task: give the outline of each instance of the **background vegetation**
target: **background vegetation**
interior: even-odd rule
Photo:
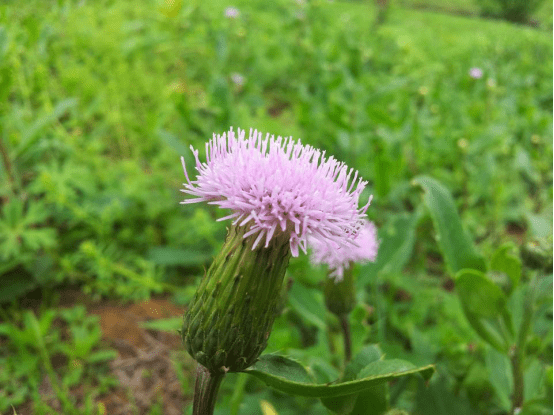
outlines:
[[[512,242],[514,255],[523,259],[522,283],[540,280],[550,298],[537,306],[527,345],[526,398],[539,402],[527,413],[551,413],[552,365],[552,7],[545,3],[531,15],[532,26],[478,18],[479,6],[464,0],[438,5],[442,12],[466,11],[467,17],[435,12],[437,1],[392,3],[382,24],[377,23],[378,8],[367,2],[320,1],[152,2],[55,0],[0,4],[0,412],[27,414],[114,413],[125,405],[136,413],[169,413],[167,399],[183,403],[190,398],[190,361],[171,336],[176,320],[163,320],[142,330],[156,348],[168,344],[167,367],[184,394],[169,398],[154,387],[165,378],[154,369],[134,362],[142,387],[154,391],[146,402],[138,401],[115,364],[125,357],[120,341],[106,339],[106,324],[93,313],[94,307],[134,307],[153,297],[167,300],[164,310],[184,307],[225,233],[225,224],[214,221],[223,214],[206,206],[180,206],[183,172],[178,158],[183,155],[192,173],[193,159],[188,145],[200,148],[213,134],[233,126],[300,138],[358,169],[370,183],[367,195],[375,194],[368,216],[377,224],[382,245],[377,263],[358,268],[359,304],[351,316],[356,347],[377,342],[388,357],[401,357],[418,364],[436,363],[438,371],[427,388],[415,381],[390,390],[393,405],[412,414],[510,413],[510,365],[478,336],[466,319],[455,288],[455,270],[445,264],[445,253],[415,177],[426,175],[437,180],[452,194],[464,228],[486,259],[506,242]],[[306,257],[293,261],[289,274],[294,281],[282,316],[277,320],[268,351],[278,350],[309,364],[323,366],[341,353],[337,321],[324,310],[320,286],[326,270],[310,268]],[[240,376],[224,382],[219,413],[305,413],[327,413],[319,401],[287,397]],[[237,17],[226,17],[227,6],[237,8]],[[471,76],[471,68],[480,68],[483,76]]]

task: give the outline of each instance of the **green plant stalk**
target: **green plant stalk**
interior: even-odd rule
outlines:
[[[348,314],[343,314],[339,316],[343,335],[345,360],[345,363],[347,363],[351,360],[352,354],[352,343],[351,338],[350,327],[348,319]]]
[[[200,364],[197,364],[195,388],[193,400],[193,415],[209,415],[213,414],[218,391],[225,374],[223,373],[210,373],[210,371]]]
[[[512,414],[517,414],[523,405],[524,397],[524,373],[523,373],[525,354],[525,348],[534,313],[534,294],[535,290],[536,274],[534,274],[529,285],[529,287],[525,297],[523,316],[516,344],[510,359],[514,384],[514,393],[512,401]]]
[[[355,278],[353,274],[353,264],[349,264],[349,266],[345,268],[342,280],[338,281],[331,277],[327,278],[324,288],[324,292],[325,302],[327,309],[337,316],[341,326],[344,348],[345,363],[350,361],[352,354],[352,347],[351,334],[348,316],[355,306],[356,301]]]

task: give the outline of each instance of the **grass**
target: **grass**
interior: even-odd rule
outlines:
[[[1,379],[14,391],[0,396],[0,412],[12,413],[11,407],[34,399],[36,413],[57,413],[38,402],[42,373],[47,373],[60,401],[73,406],[64,382],[91,388],[90,402],[79,402],[77,413],[102,413],[97,396],[113,388],[102,359],[94,363],[86,360],[99,351],[98,322],[84,323],[87,317],[58,316],[55,292],[73,284],[96,300],[113,298],[132,303],[165,292],[184,305],[194,291],[194,285],[225,235],[225,224],[213,222],[221,213],[201,206],[178,206],[183,175],[178,157],[184,155],[190,174],[193,160],[188,145],[202,149],[206,139],[232,125],[289,135],[321,148],[359,170],[375,198],[369,213],[387,239],[391,229],[414,229],[415,242],[399,271],[381,275],[358,294],[363,300],[351,320],[358,343],[379,341],[390,356],[404,357],[422,364],[438,362],[445,389],[424,392],[413,385],[407,395],[398,392],[396,404],[408,410],[422,410],[425,395],[481,413],[502,410],[493,383],[485,374],[490,357],[465,320],[456,296],[443,288],[452,282],[443,262],[429,217],[423,213],[416,223],[410,220],[422,202],[411,180],[422,173],[440,180],[453,195],[464,225],[487,258],[505,241],[514,241],[521,250],[552,235],[552,57],[552,8],[547,4],[538,12],[539,28],[407,8],[420,3],[409,1],[396,3],[382,25],[375,25],[376,12],[371,2],[254,2],[241,0],[231,4],[241,12],[237,19],[224,18],[225,3],[186,2],[174,18],[160,12],[163,2],[83,1],[61,0],[56,3],[33,1],[16,7],[13,1],[0,5],[0,272],[2,310],[0,338]],[[305,361],[330,354],[317,325],[327,318],[319,295],[295,289],[286,313],[276,322],[270,350],[284,350]],[[222,406],[238,408],[244,394],[243,406],[256,413],[265,400],[282,414],[302,410],[323,411],[321,404],[278,395],[249,380],[240,394],[225,388]],[[43,308],[34,315],[45,327],[37,341],[24,319],[34,320],[17,298],[39,292]],[[322,276],[321,270],[308,271],[305,257],[290,265],[300,284],[315,287]],[[536,336],[538,362],[548,362],[552,345]],[[68,334],[46,323],[53,312],[70,328]],[[547,308],[536,324],[544,334],[553,327]],[[477,11],[469,0],[449,4],[452,10]],[[65,356],[66,364],[56,368],[49,363],[55,355]],[[484,70],[481,80],[468,76],[472,66]],[[188,385],[185,370],[176,372],[182,385]],[[13,352],[25,365],[12,365]],[[153,402],[151,413],[160,413],[160,406]],[[428,0],[426,7],[447,6]],[[305,301],[315,309],[298,308]]]

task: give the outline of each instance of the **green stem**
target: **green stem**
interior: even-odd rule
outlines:
[[[523,355],[520,351],[516,349],[511,359],[512,370],[513,374],[514,388],[514,393],[512,403],[512,414],[516,414],[522,409],[524,397],[523,393],[524,389],[523,368],[522,361]]]
[[[225,375],[224,373],[212,373],[199,363],[197,369],[194,395],[193,400],[193,415],[211,415],[213,414],[218,391],[221,383]]]
[[[15,190],[16,184],[13,169],[9,155],[7,149],[4,144],[3,140],[0,136],[0,154],[6,170],[8,178],[11,184],[13,189]]]
[[[351,359],[351,339],[350,328],[348,320],[348,314],[342,314],[340,317],[340,321],[343,334],[344,345],[345,363],[349,362]]]
[[[525,297],[524,304],[523,316],[516,343],[511,360],[512,372],[514,383],[514,392],[512,402],[512,413],[515,414],[522,408],[524,399],[524,379],[523,372],[525,353],[525,349],[534,314],[534,307],[536,280],[536,273],[531,278],[531,280]]]

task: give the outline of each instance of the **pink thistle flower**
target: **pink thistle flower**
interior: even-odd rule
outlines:
[[[292,256],[298,256],[299,248],[306,253],[307,237],[338,247],[346,245],[353,246],[352,237],[357,234],[371,200],[363,207],[358,207],[359,197],[367,183],[358,177],[358,173],[332,157],[325,158],[325,152],[291,139],[267,134],[263,140],[261,132],[250,130],[249,138],[245,140],[245,130],[238,129],[238,137],[231,127],[228,133],[215,136],[206,145],[206,162],[201,162],[197,150],[190,146],[196,160],[197,177],[193,182],[189,179],[185,166],[184,158],[181,158],[186,179],[182,192],[196,197],[184,200],[181,204],[207,202],[231,210],[230,214],[217,220],[233,219],[233,225],[249,227],[243,237],[256,236],[252,250],[265,238],[265,248],[274,236],[284,233],[289,238]]]
[[[225,13],[225,17],[230,18],[237,18],[240,14],[239,10],[237,8],[233,7],[227,7],[225,10],[224,15]]]
[[[472,67],[469,72],[470,77],[471,77],[474,79],[478,79],[482,78],[483,74],[483,70],[481,68],[477,67]]]
[[[377,232],[374,223],[364,219],[363,225],[354,240],[355,246],[342,246],[337,248],[316,239],[309,239],[309,243],[312,248],[311,262],[315,265],[324,264],[328,265],[330,272],[329,276],[334,277],[337,282],[343,279],[344,271],[350,267],[354,262],[363,263],[374,262],[376,258],[379,244],[377,240]]]

